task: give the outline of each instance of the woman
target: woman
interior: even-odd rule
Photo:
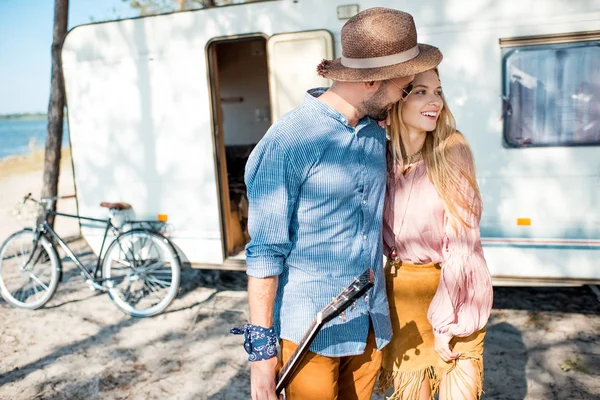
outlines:
[[[475,177],[473,157],[465,137],[455,129],[455,121],[443,97],[438,72],[436,68],[417,75],[414,80],[412,91],[391,110],[391,123],[388,128],[388,182],[384,215],[384,249],[390,255],[386,268],[387,288],[394,335],[390,344],[384,348],[383,375],[379,378],[382,390],[394,386],[393,399],[430,399],[439,392],[439,400],[480,399],[482,391],[483,369],[483,339],[492,304],[492,285],[480,242],[479,225],[482,203]]]

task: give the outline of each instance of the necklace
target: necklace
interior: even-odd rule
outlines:
[[[417,161],[419,161],[422,153],[422,150],[419,150],[419,151],[411,155],[409,155],[403,156],[403,158],[408,164],[412,164]]]
[[[398,231],[398,235],[394,234],[394,243],[396,246],[396,237],[400,235],[402,231],[407,213],[408,208],[415,180],[415,175],[413,172],[411,179],[407,197],[404,206],[402,217]],[[395,274],[397,268],[396,267],[397,264],[392,264],[391,269],[391,274]],[[394,193],[394,203],[393,201],[394,208],[394,212],[396,209],[397,201],[396,197],[396,193]],[[392,229],[396,228],[394,223]],[[393,217],[395,219],[395,212]]]
[[[418,162],[421,158],[422,153],[422,149],[417,152],[411,155],[404,156],[402,157],[405,162],[404,164],[404,168],[403,172],[405,176],[416,162]]]

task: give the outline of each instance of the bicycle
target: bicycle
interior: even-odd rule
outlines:
[[[15,307],[34,310],[42,307],[53,297],[62,278],[62,264],[54,243],[60,246],[81,272],[91,289],[108,293],[112,301],[124,312],[135,317],[149,317],[160,313],[171,303],[178,293],[180,281],[180,259],[172,243],[157,230],[156,224],[165,224],[159,221],[126,221],[123,225],[115,221],[120,211],[132,210],[128,203],[101,203],[102,207],[109,208],[107,220],[62,213],[52,210],[53,202],[62,199],[75,197],[68,196],[34,199],[30,194],[24,197],[22,207],[29,201],[35,203],[37,218],[34,229],[27,228],[13,234],[0,246],[0,295],[10,304]],[[47,221],[50,215],[106,224],[103,239],[94,270],[88,270],[60,236],[53,230]],[[116,236],[102,256],[109,232]]]

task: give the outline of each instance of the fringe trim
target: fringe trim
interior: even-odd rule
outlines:
[[[444,398],[448,400],[453,399],[452,395],[460,392],[463,398],[472,398],[480,400],[483,392],[482,386],[483,382],[483,360],[480,358],[466,358],[472,361],[475,368],[478,374],[478,378],[476,382],[471,382],[466,373],[456,362],[452,363],[450,367],[443,367],[431,366],[418,370],[407,372],[403,372],[383,370],[380,373],[377,391],[385,396],[391,387],[395,389],[391,395],[386,397],[387,400],[419,400],[422,384],[427,376],[431,395],[431,400],[435,400],[434,396],[439,393],[441,381],[445,379],[445,383]],[[463,392],[464,389],[467,393]]]
[[[379,378],[378,391],[384,395],[391,387],[395,388],[390,397],[386,397],[387,400],[419,400],[421,388],[425,378],[428,377],[432,396],[431,399],[434,400],[433,395],[439,386],[439,379],[436,373],[436,369],[432,366],[418,370],[408,372],[388,371],[382,370]]]
[[[460,393],[463,398],[472,398],[480,400],[483,393],[483,383],[484,373],[483,358],[465,358],[466,360],[470,360],[473,364],[477,373],[477,378],[475,382],[472,382],[468,377],[467,373],[460,367],[456,361],[447,369],[437,367],[438,373],[440,377],[439,383],[442,379],[446,378],[444,394],[444,399],[453,399]],[[436,389],[437,394],[439,391],[439,385]]]

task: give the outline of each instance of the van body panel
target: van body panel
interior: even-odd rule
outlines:
[[[209,43],[242,35],[258,35],[267,38],[267,57],[269,64],[270,116],[273,120],[300,103],[307,86],[329,84],[315,74],[318,53],[330,58],[341,56],[340,29],[346,20],[338,19],[338,7],[349,4],[339,0],[281,0],[77,26],[68,33],[62,52],[79,213],[86,216],[104,217],[107,212],[99,207],[100,201],[125,201],[133,205],[138,219],[155,219],[159,213],[168,215],[170,237],[192,263],[220,266],[227,262],[222,185],[218,167],[219,152],[208,51]],[[480,226],[485,254],[492,275],[499,278],[600,281],[600,146],[512,147],[505,145],[503,133],[504,58],[508,52],[500,46],[500,39],[600,30],[600,2],[578,1],[507,0],[502,2],[445,0],[434,0],[424,4],[416,2],[400,5],[415,18],[420,42],[439,46],[445,57],[439,68],[443,89],[460,131],[466,135],[473,150],[485,209]],[[81,232],[97,252],[103,230],[84,225]],[[373,6],[399,7],[395,0],[357,1],[360,11]],[[299,59],[294,60],[293,37],[307,39],[296,47]],[[262,108],[256,111],[257,120],[266,117]]]

